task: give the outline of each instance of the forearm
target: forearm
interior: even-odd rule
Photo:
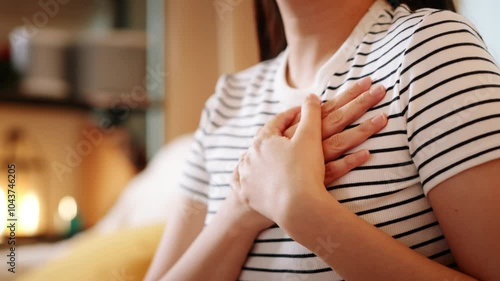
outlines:
[[[219,212],[214,218],[212,222],[204,229],[193,243],[180,259],[160,281],[184,281],[213,280],[220,281],[229,280],[233,281],[237,279],[240,273],[243,264],[258,232],[256,231],[246,231],[242,228],[237,227],[224,212]]]
[[[311,250],[347,280],[405,280],[409,281],[416,280],[442,280],[467,281],[475,279],[430,260],[407,247],[357,216],[345,208],[333,198],[329,196],[310,203],[311,206],[294,207],[286,217],[294,219],[285,219],[282,226],[292,238]],[[306,209],[308,212],[299,212]]]

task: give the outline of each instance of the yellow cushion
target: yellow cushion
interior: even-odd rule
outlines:
[[[163,224],[145,227],[128,229],[105,235],[91,234],[77,242],[70,250],[68,255],[49,262],[40,268],[21,276],[16,281],[114,281],[138,281],[142,280],[153,257],[164,228]]]

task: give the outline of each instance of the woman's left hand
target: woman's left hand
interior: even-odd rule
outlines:
[[[286,111],[270,121],[259,132],[250,148],[238,165],[238,170],[240,182],[235,191],[250,207],[278,224],[284,220],[289,208],[294,208],[295,201],[323,198],[328,195],[323,182],[325,171],[322,147],[321,116],[321,103],[317,96],[309,95],[301,109],[297,108]],[[285,137],[284,132],[291,124],[299,110],[301,114],[301,119],[298,125],[297,130],[291,139]]]

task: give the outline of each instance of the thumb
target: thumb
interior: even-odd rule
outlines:
[[[270,120],[266,124],[261,130],[259,134],[266,134],[277,135],[282,136],[284,131],[287,129],[300,111],[300,107],[294,107],[276,115]]]
[[[298,125],[296,133],[292,139],[299,141],[308,139],[311,140],[321,140],[321,123],[321,102],[318,97],[314,94],[308,95],[303,104],[301,110],[301,119]]]

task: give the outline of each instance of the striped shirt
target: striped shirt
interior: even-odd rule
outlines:
[[[276,58],[235,74],[222,76],[218,82],[215,93],[207,102],[195,137],[195,141],[179,186],[184,193],[208,204],[207,225],[229,192],[231,175],[240,155],[245,152],[256,133],[269,119],[284,109],[301,102],[304,95],[310,92],[316,93],[324,100],[329,100],[363,77],[371,76],[375,84],[384,85],[388,92],[383,100],[347,128],[352,127],[380,113],[386,113],[389,120],[386,127],[354,150],[367,149],[372,153],[369,161],[327,187],[331,195],[357,215],[420,254],[447,266],[454,266],[454,259],[426,195],[434,187],[445,180],[467,169],[500,157],[500,77],[498,68],[479,35],[468,20],[452,12],[429,9],[423,9],[412,12],[404,4],[394,9],[383,0],[377,0],[335,55],[321,68],[311,89],[300,90],[292,89],[285,82],[284,72],[287,56],[286,51]],[[291,239],[279,227],[270,227],[257,237],[244,265],[239,280],[343,280],[336,272],[309,250]]]

